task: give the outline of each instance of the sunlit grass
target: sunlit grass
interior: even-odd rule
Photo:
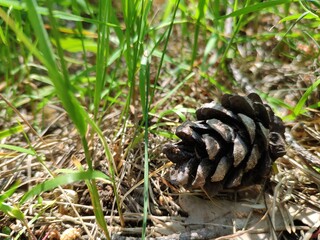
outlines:
[[[110,0],[102,1],[96,6],[87,1],[66,1],[65,6],[50,0],[39,5],[35,0],[17,1],[0,0],[0,45],[0,72],[1,78],[0,89],[16,109],[31,108],[34,113],[40,112],[48,103],[61,105],[68,115],[77,130],[86,160],[86,166],[77,165],[77,172],[72,174],[58,175],[37,185],[23,196],[19,206],[25,205],[25,200],[62,185],[68,182],[85,181],[89,190],[97,221],[107,239],[111,237],[103,214],[96,183],[101,178],[110,181],[115,194],[117,209],[122,227],[126,226],[122,214],[121,195],[118,191],[118,170],[114,159],[109,136],[105,136],[103,126],[110,126],[110,132],[128,144],[124,157],[139,144],[143,144],[144,200],[142,230],[142,239],[147,236],[149,205],[149,133],[156,134],[163,137],[174,139],[174,134],[168,129],[175,126],[175,122],[163,121],[167,117],[173,116],[180,121],[185,121],[188,114],[194,114],[194,110],[181,105],[173,106],[169,109],[164,109],[175,95],[186,85],[190,85],[196,79],[221,92],[231,92],[236,83],[228,73],[226,66],[231,58],[241,58],[238,45],[258,41],[262,42],[278,38],[280,43],[268,55],[271,60],[281,42],[290,49],[282,54],[294,58],[290,50],[296,51],[296,42],[307,43],[311,40],[317,47],[316,62],[320,54],[319,38],[314,22],[320,23],[319,12],[314,8],[320,5],[301,1],[293,4],[291,0],[257,1],[234,1],[233,5],[227,2],[203,0],[186,2],[177,0],[170,0],[157,7],[153,1],[137,1],[123,0],[117,4]],[[242,31],[261,14],[273,14],[279,18],[282,28],[281,32],[271,31],[247,36]],[[276,106],[286,108],[292,113],[288,116],[291,120],[308,111],[306,104],[308,97],[319,87],[319,79],[303,92],[297,106],[290,106],[279,99],[268,97],[268,93],[261,93]],[[94,169],[93,158],[89,145],[96,137],[103,146],[109,172],[104,174]],[[6,201],[20,186],[13,185],[0,200],[0,210],[20,220],[26,221],[18,208],[8,205]],[[14,125],[5,129],[0,128],[0,140],[20,134],[22,129],[21,125]],[[120,115],[111,123],[102,125],[104,115],[119,109]],[[0,148],[28,154],[29,149],[11,145],[0,144]],[[0,107],[8,109],[5,114],[8,120],[16,116],[15,112],[2,100]],[[133,137],[129,139],[126,133],[129,127],[134,129]],[[161,86],[162,78],[171,78],[167,85]],[[151,125],[148,120],[155,116],[159,119]],[[41,124],[35,121],[36,129],[42,130]],[[221,75],[226,75],[225,82],[220,81]]]

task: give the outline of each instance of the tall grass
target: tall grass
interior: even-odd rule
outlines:
[[[119,191],[118,170],[113,158],[114,154],[101,128],[105,111],[115,108],[121,108],[117,126],[109,131],[130,143],[127,151],[131,151],[137,144],[143,144],[144,198],[142,229],[142,239],[146,238],[147,234],[149,209],[149,154],[149,132],[172,138],[170,131],[161,129],[149,125],[150,116],[156,114],[161,118],[168,114],[176,113],[182,120],[186,119],[183,113],[192,111],[182,107],[161,110],[182,87],[198,78],[197,73],[201,76],[200,84],[210,82],[212,87],[224,91],[230,91],[230,84],[219,80],[220,70],[211,75],[206,72],[214,66],[223,67],[230,57],[239,57],[236,44],[250,42],[253,38],[241,36],[241,32],[249,22],[260,14],[268,13],[277,15],[282,19],[281,23],[288,24],[287,32],[277,33],[266,33],[262,36],[253,36],[260,39],[270,39],[280,34],[283,40],[292,40],[298,37],[288,34],[296,28],[307,29],[299,22],[304,18],[319,21],[319,12],[314,10],[314,6],[319,7],[317,1],[312,5],[305,1],[299,1],[300,6],[290,0],[256,1],[228,1],[210,0],[191,1],[169,0],[156,8],[152,0],[137,1],[121,0],[121,5],[110,0],[102,1],[96,6],[89,1],[66,1],[64,6],[52,0],[43,2],[40,7],[36,0],[16,1],[0,0],[0,18],[2,19],[0,31],[0,58],[1,62],[0,71],[6,86],[4,93],[15,108],[31,105],[32,100],[41,101],[42,105],[54,100],[56,95],[76,128],[80,138],[88,170],[84,170],[86,166],[77,165],[77,171],[59,175],[52,174],[51,179],[34,186],[20,201],[21,206],[34,196],[67,183],[85,181],[89,190],[96,219],[106,238],[110,240],[110,233],[102,209],[96,184],[97,179],[103,178],[112,185],[120,218],[121,226],[125,227],[125,220],[122,213],[121,198]],[[108,175],[95,170],[88,142],[93,139],[96,134],[103,146],[109,169]],[[15,185],[0,198],[0,210],[19,219],[24,221],[24,217],[20,209],[11,207],[5,202],[19,187]],[[306,111],[305,104],[308,98],[319,85],[319,80],[306,89],[297,105],[291,108],[295,117]],[[23,131],[20,125],[4,130],[0,129],[0,139]],[[316,43],[319,39],[311,24],[304,35]],[[172,78],[175,83],[161,88],[162,74]],[[125,135],[131,123],[135,126],[132,140]],[[27,154],[35,154],[31,150],[10,146],[13,150]],[[21,94],[19,84],[27,85]],[[8,109],[7,114],[14,117],[14,111]],[[289,11],[292,4],[296,9],[294,13]],[[300,34],[299,41],[306,41]],[[73,65],[77,65],[77,70],[72,70]],[[35,85],[40,85],[37,89],[31,88]],[[174,52],[179,48],[177,57]],[[94,55],[94,60],[90,59],[90,55]],[[23,59],[21,66],[18,59]],[[227,79],[234,84],[231,77]],[[277,105],[284,104],[279,100]],[[0,102],[0,107],[6,105]],[[1,148],[8,147],[0,144]],[[135,109],[132,114],[130,108]],[[179,38],[174,34],[180,34]]]

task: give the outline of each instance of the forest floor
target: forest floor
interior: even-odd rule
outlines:
[[[218,63],[206,69],[205,74],[201,70],[201,59],[196,59],[191,73],[187,71],[177,78],[171,70],[170,61],[164,64],[158,84],[160,91],[156,91],[152,105],[157,110],[149,114],[149,201],[147,231],[147,239],[318,239],[320,235],[320,111],[316,108],[307,108],[299,117],[291,118],[294,109],[286,106],[297,106],[307,88],[315,82],[320,74],[319,56],[316,60],[313,53],[315,45],[299,45],[300,49],[296,50],[294,59],[282,54],[286,46],[273,38],[267,40],[237,45],[240,54],[227,60],[222,68]],[[194,111],[202,104],[213,101],[218,101],[224,91],[245,95],[251,92],[256,92],[272,107],[277,115],[283,118],[286,128],[287,154],[275,162],[270,180],[264,187],[256,186],[232,192],[223,192],[211,199],[199,190],[190,191],[169,182],[168,177],[172,164],[161,151],[165,143],[179,141],[173,136],[177,126],[184,120],[195,120]],[[15,125],[18,121],[34,127],[35,131],[29,129],[26,134],[13,135],[5,139],[0,143],[24,147],[27,141],[38,152],[37,156],[1,149],[0,154],[0,192],[6,190],[17,181],[24,183],[10,198],[10,204],[15,205],[27,190],[49,178],[50,174],[45,170],[77,169],[80,164],[86,168],[85,158],[80,139],[75,127],[62,107],[56,100],[52,99],[41,111],[36,112],[31,103],[18,109],[19,114],[10,119],[0,118],[0,126],[7,127]],[[100,126],[111,150],[117,168],[116,181],[125,225],[122,226],[115,200],[114,190],[109,182],[104,180],[97,180],[97,186],[104,213],[112,239],[139,239],[142,233],[144,154],[143,134],[137,130],[142,118],[139,99],[133,98],[125,128],[119,131],[119,119],[123,117],[121,101],[110,106],[103,115]],[[37,239],[93,239],[104,238],[95,220],[89,192],[85,183],[80,181],[44,193],[28,202],[19,208],[25,215],[30,228]],[[0,212],[0,239],[28,239],[26,230],[20,221]],[[108,162],[104,154],[104,149],[97,136],[93,135],[89,139],[89,149],[92,156],[94,168],[108,174]],[[259,31],[266,31],[271,20],[269,15],[261,15],[258,20],[261,27],[247,25],[245,34],[259,35]],[[179,40],[179,31],[173,31],[172,38],[176,45],[167,47],[169,55],[176,56],[185,44]],[[308,106],[318,103],[320,98],[320,90],[316,88],[304,103]],[[151,59],[151,77],[157,70],[158,59]],[[217,82],[214,86],[203,74],[214,77]],[[205,46],[199,41],[199,56]],[[0,84],[0,93],[6,86]],[[172,95],[168,89],[175,89]],[[135,90],[138,96],[138,86]]]

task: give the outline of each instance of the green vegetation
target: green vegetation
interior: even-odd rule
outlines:
[[[72,188],[72,183],[84,181],[89,192],[96,221],[105,238],[110,239],[109,225],[116,224],[124,228],[127,224],[124,213],[128,211],[123,203],[125,193],[143,179],[143,210],[138,209],[143,216],[142,222],[138,221],[143,239],[148,235],[148,226],[152,221],[150,217],[150,189],[154,188],[150,176],[167,169],[164,160],[159,161],[162,143],[168,139],[176,139],[172,132],[177,122],[192,118],[195,108],[222,92],[244,92],[248,84],[265,99],[287,120],[293,120],[319,108],[319,99],[314,96],[320,84],[319,74],[320,38],[320,4],[316,1],[273,0],[269,1],[222,1],[216,0],[184,1],[180,0],[154,1],[150,0],[136,1],[127,0],[115,1],[66,0],[62,1],[10,0],[0,0],[0,171],[6,170],[6,174],[0,175],[1,183],[0,210],[7,216],[20,220],[25,228],[13,235],[17,239],[22,235],[32,239],[36,237],[28,222],[38,220],[26,217],[28,206],[35,204],[43,193],[58,188],[63,192],[65,187]],[[266,66],[276,69],[299,61],[302,70],[292,67],[292,79],[300,79],[299,85],[294,82],[265,83],[263,77],[268,74],[276,78],[282,70],[275,74],[272,70],[258,71]],[[112,210],[106,211],[101,195],[100,181],[109,184],[113,190]],[[253,79],[240,83],[228,66],[232,60],[247,75],[255,75]],[[302,79],[298,76],[308,68],[314,78]],[[95,169],[100,159],[104,159],[107,171]],[[8,227],[0,226],[3,236],[10,235]],[[39,217],[46,212],[33,206]],[[83,154],[83,159],[71,159],[77,153]],[[115,224],[106,214],[118,217]],[[266,92],[260,87],[271,85],[270,91]],[[20,164],[26,168],[21,172],[15,165]],[[83,225],[84,232],[92,237],[89,230]],[[55,152],[52,143],[60,149],[61,153]],[[289,93],[293,96],[289,101],[284,100]],[[62,149],[63,140],[69,149]],[[65,158],[66,163],[61,164],[61,158]],[[43,172],[38,178],[36,172]]]

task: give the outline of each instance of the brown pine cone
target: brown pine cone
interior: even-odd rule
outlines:
[[[203,188],[208,194],[213,195],[224,189],[232,189],[255,184],[260,184],[269,177],[272,164],[277,158],[282,156],[286,153],[285,148],[284,126],[282,120],[276,116],[270,107],[262,102],[261,98],[256,93],[251,93],[247,97],[243,96],[226,94],[221,97],[221,104],[214,102],[205,104],[196,111],[196,116],[198,121],[193,122],[189,121],[185,122],[176,129],[176,135],[182,140],[174,144],[169,143],[164,146],[163,151],[166,155],[175,165],[175,170],[172,171],[170,178],[172,183],[182,185],[187,188]]]

